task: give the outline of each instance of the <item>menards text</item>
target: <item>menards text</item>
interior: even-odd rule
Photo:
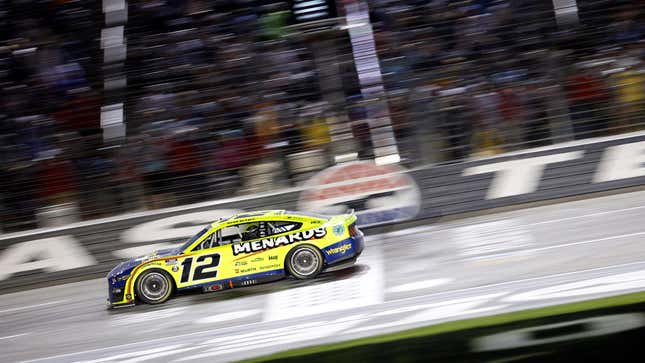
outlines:
[[[250,253],[273,248],[283,245],[287,245],[295,242],[306,241],[312,239],[316,239],[324,237],[326,234],[326,229],[323,227],[319,227],[314,229],[301,232],[292,233],[288,235],[248,242],[237,243],[232,245],[233,253],[235,255],[242,253]]]

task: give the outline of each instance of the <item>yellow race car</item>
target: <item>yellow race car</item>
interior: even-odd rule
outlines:
[[[364,248],[363,234],[356,226],[356,215],[352,212],[334,217],[309,213],[278,210],[269,210],[243,213],[220,219],[207,226],[179,247],[156,251],[149,255],[122,262],[108,273],[108,306],[113,307],[132,305],[137,301],[153,304],[164,303],[175,291],[199,287],[205,291],[217,291],[277,280],[289,276],[299,279],[312,279],[327,268],[353,264]]]

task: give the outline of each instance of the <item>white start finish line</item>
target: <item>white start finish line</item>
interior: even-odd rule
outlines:
[[[459,251],[460,256],[467,259],[477,259],[495,257],[503,255],[523,254],[528,249],[535,245],[534,239],[530,231],[519,221],[515,219],[507,219],[458,227],[454,229],[453,234],[454,241]]]
[[[371,246],[365,250],[356,263],[368,267],[368,270],[355,277],[324,283],[310,285],[269,294],[264,314],[264,321],[281,320],[330,312],[378,304],[382,303],[384,299],[385,283],[380,245],[367,243]]]

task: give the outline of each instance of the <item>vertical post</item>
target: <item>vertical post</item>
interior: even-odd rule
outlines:
[[[578,15],[578,11],[577,0],[552,0],[553,2],[554,9],[556,21],[559,26],[570,26],[577,25],[579,21]]]
[[[398,163],[400,159],[396,140],[393,130],[378,57],[376,53],[375,41],[371,24],[369,18],[369,9],[367,3],[362,0],[357,0],[345,5],[346,22],[352,48],[353,55],[362,95],[367,104],[366,109],[370,124],[370,132],[374,148],[375,162],[379,164]]]
[[[125,33],[125,27],[128,17],[126,0],[103,0],[104,26],[101,32],[101,48],[103,52],[103,78],[104,98],[101,110],[101,125],[104,141],[124,139],[126,132],[124,121],[124,101],[127,82],[125,70],[125,62],[127,55],[127,45]]]
[[[324,99],[330,105],[335,112],[333,120],[326,117],[330,131],[332,143],[331,151],[333,155],[333,160],[335,163],[356,160],[357,154],[350,143],[345,142],[351,139],[351,129],[344,107],[346,97],[343,87],[343,82],[339,65],[341,55],[339,54],[338,47],[336,43],[338,30],[334,29],[322,31],[316,36],[310,38],[311,48],[317,68],[320,74],[320,88]]]

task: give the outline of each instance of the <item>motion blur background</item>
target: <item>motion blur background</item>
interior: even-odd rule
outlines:
[[[378,163],[398,163],[407,167],[453,162],[568,141],[642,130],[645,122],[645,1],[416,0],[322,1],[297,2],[213,0],[122,1],[0,0],[0,231],[8,232],[67,223],[128,212],[172,206],[299,185],[314,173],[341,161],[374,159]]]

